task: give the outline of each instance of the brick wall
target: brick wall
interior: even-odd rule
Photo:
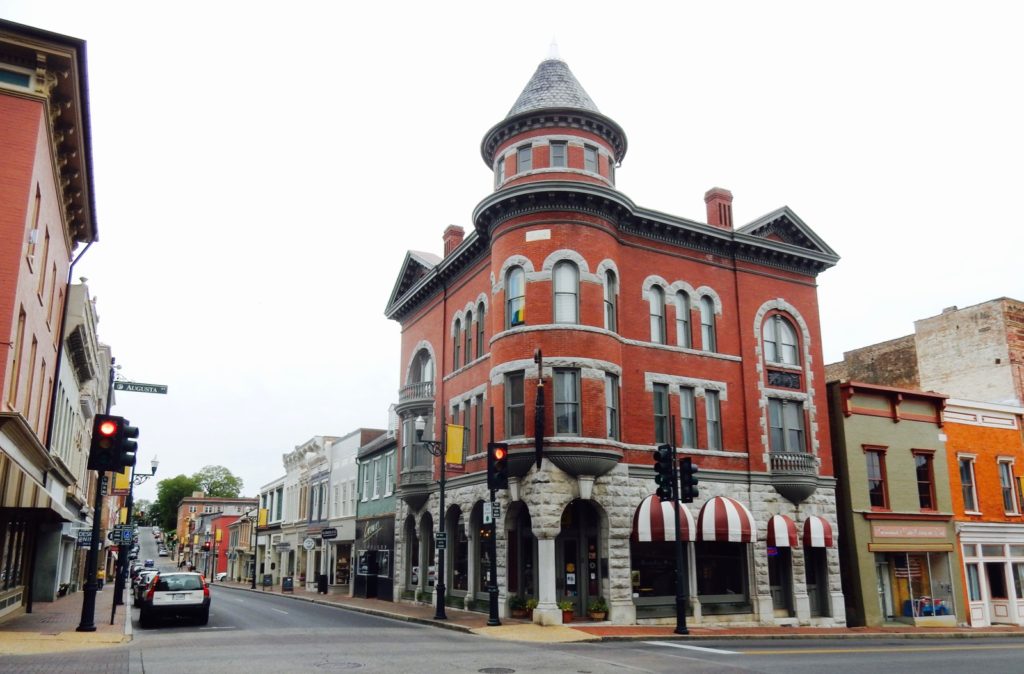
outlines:
[[[847,380],[905,388],[916,389],[920,387],[914,334],[845,352],[843,361],[826,365],[825,374],[827,381]]]

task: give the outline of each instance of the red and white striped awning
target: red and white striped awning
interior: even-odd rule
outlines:
[[[811,515],[804,521],[803,530],[803,545],[806,547],[818,547],[831,548],[834,544],[833,529],[829,522],[822,517]]]
[[[652,542],[675,541],[676,537],[675,517],[672,511],[672,501],[662,501],[657,495],[653,494],[645,498],[636,510],[634,515],[631,539],[635,542]],[[679,502],[680,524],[682,531],[681,541],[693,541],[696,529],[693,516],[683,504]]]
[[[753,542],[756,529],[754,518],[750,511],[741,503],[731,498],[723,496],[716,496],[709,500],[702,508],[698,517],[697,530],[697,540],[702,541],[734,542],[747,543]]]
[[[766,542],[769,547],[788,547],[792,548],[797,546],[798,536],[796,526],[792,519],[784,515],[774,515],[768,520]]]

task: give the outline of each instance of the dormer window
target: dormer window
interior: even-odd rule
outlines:
[[[550,166],[563,168],[567,166],[567,143],[563,141],[559,142],[550,142]]]
[[[598,156],[598,150],[596,147],[588,145],[584,145],[584,170],[588,172],[597,173],[599,172]]]
[[[532,170],[532,146],[526,145],[517,149],[517,173],[522,173]]]

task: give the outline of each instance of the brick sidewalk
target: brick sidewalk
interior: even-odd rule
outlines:
[[[77,628],[81,622],[81,613],[85,592],[79,591],[51,602],[34,602],[33,612],[16,615],[0,623],[0,655],[26,654],[107,647],[129,641],[131,632],[130,604],[118,606],[113,623],[111,625],[111,606],[113,599],[113,587],[106,584],[103,590],[97,592],[94,619],[96,630],[92,632],[78,632]]]

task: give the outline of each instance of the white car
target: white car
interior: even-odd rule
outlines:
[[[152,627],[156,619],[162,617],[194,617],[201,626],[208,623],[211,598],[209,586],[201,574],[193,572],[167,572],[158,574],[149,582],[141,601],[140,626],[144,628]]]
[[[215,575],[215,581],[218,582],[222,582],[227,578],[228,574],[227,572],[220,572]]]

